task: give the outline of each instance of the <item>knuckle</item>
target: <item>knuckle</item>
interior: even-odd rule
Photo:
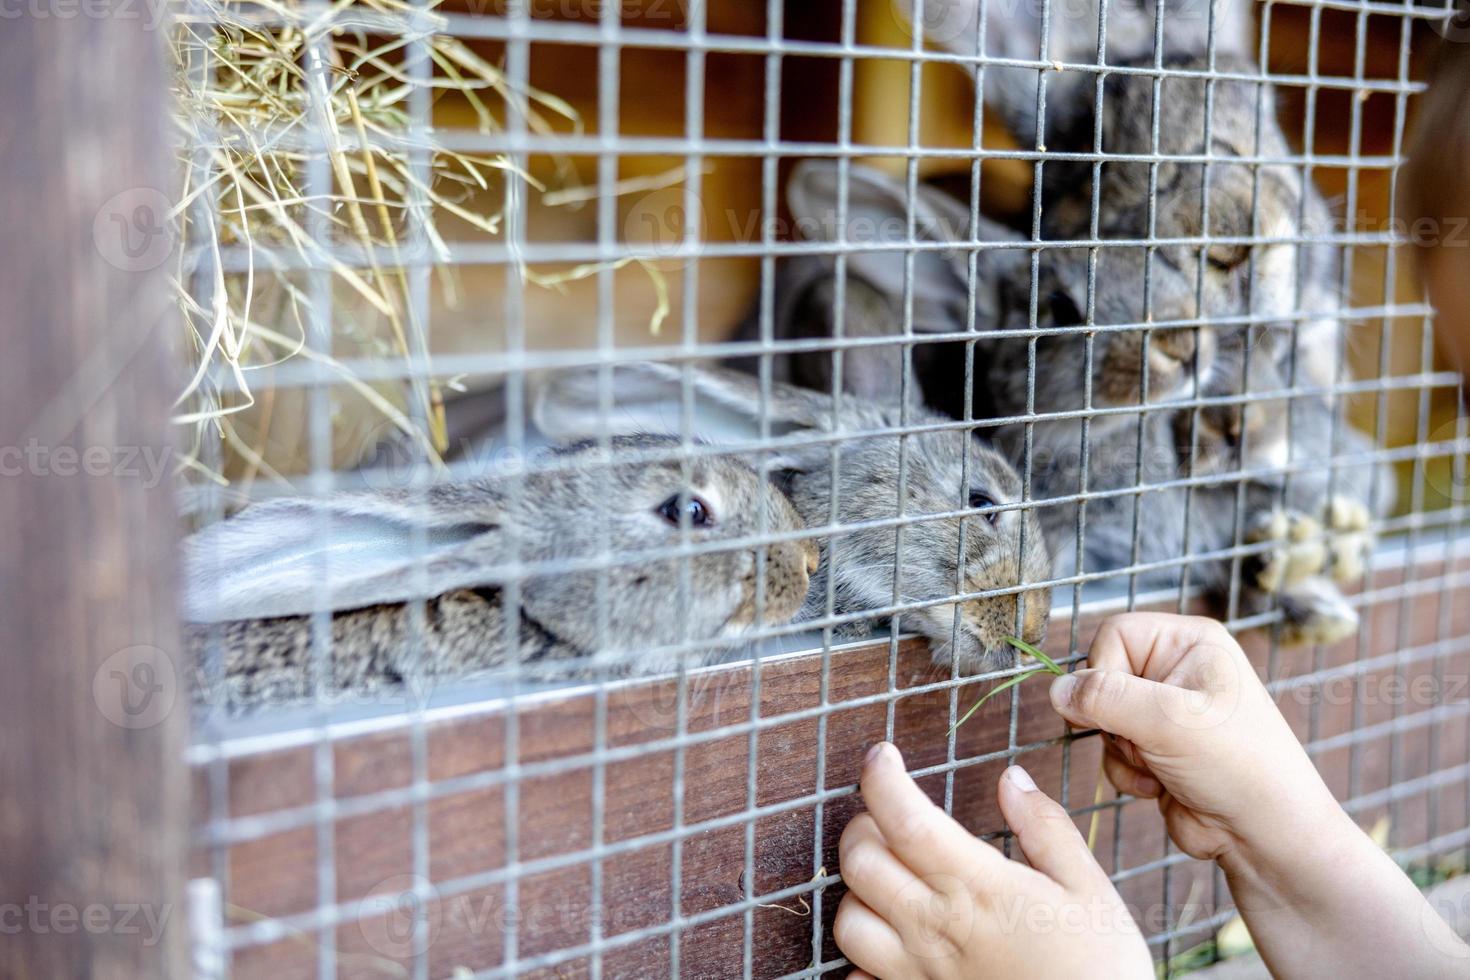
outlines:
[[[868,879],[874,866],[873,848],[877,845],[864,841],[850,847],[839,855],[839,871],[844,879],[851,884]]]
[[[1233,643],[1234,639],[1227,628],[1220,622],[1209,617],[1191,616],[1188,620],[1188,624],[1193,629],[1196,642],[1203,641],[1214,643]]]
[[[868,813],[862,813],[853,818],[844,829],[839,840],[839,860],[844,860],[851,851],[859,847],[862,842],[871,839],[875,836],[872,831],[875,826],[873,819]]]

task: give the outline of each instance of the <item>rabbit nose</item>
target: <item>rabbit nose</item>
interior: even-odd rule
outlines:
[[[1177,370],[1181,364],[1188,365],[1195,355],[1197,344],[1194,329],[1160,329],[1153,333],[1150,343],[1150,365],[1154,370],[1171,371]]]
[[[1050,592],[1046,590],[1035,590],[1024,593],[1025,605],[1022,628],[1022,639],[1034,645],[1040,645],[1045,639],[1050,611]]]
[[[808,576],[815,574],[818,570],[820,557],[819,550],[814,541],[810,539],[804,539],[799,542],[805,561],[805,566]]]
[[[1243,426],[1242,414],[1237,406],[1228,406],[1211,413],[1202,414],[1202,420],[1208,433],[1213,433],[1226,446],[1233,449],[1239,445]]]

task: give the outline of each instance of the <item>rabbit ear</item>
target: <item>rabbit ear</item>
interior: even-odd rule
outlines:
[[[850,254],[848,268],[888,296],[903,296],[906,260],[901,246],[907,241],[908,204],[904,186],[883,173],[854,163],[849,168],[845,229],[837,227],[841,185],[838,165],[834,161],[808,160],[796,167],[787,186],[787,201],[804,237],[830,242],[839,240],[868,247],[891,242],[895,251],[861,251]],[[963,297],[963,280],[956,277],[953,255],[922,250],[913,256],[914,307],[950,302],[957,291]],[[964,236],[968,226],[967,216],[957,222],[954,210],[934,201],[932,192],[922,186],[913,203],[915,238],[922,242],[953,242]]]
[[[537,427],[549,437],[563,439],[645,432],[678,432],[682,429],[683,369],[676,365],[643,361],[612,368],[612,412],[604,414],[598,369],[562,372],[549,379],[538,393],[534,414]],[[830,431],[833,427],[833,403],[829,396],[773,381],[767,398],[763,399],[758,378],[729,368],[699,367],[688,372],[697,399],[693,427],[701,440],[736,449],[746,444],[761,444],[762,404],[769,431],[774,435],[804,429]],[[855,397],[843,401],[842,420],[870,426],[883,410]],[[779,467],[788,463],[778,457],[774,463]]]
[[[969,207],[940,191],[919,183],[913,201],[914,237],[908,235],[909,197],[904,184],[879,171],[856,164],[849,165],[845,230],[836,227],[841,187],[838,164],[827,160],[806,160],[795,168],[787,187],[787,199],[799,229],[805,237],[865,245],[893,243],[893,251],[861,251],[850,254],[848,268],[901,309],[906,273],[905,242],[956,243],[956,249],[916,251],[913,258],[913,320],[916,331],[945,332],[961,328],[968,294],[968,268],[961,242],[970,240],[971,218]],[[977,257],[977,283],[994,282],[991,265],[1005,265],[1021,254],[1019,250],[984,250]],[[1021,240],[1011,230],[980,215],[976,238],[983,241]],[[982,319],[990,306],[981,296],[979,305]]]
[[[1073,64],[1096,63],[1100,0],[1082,0],[1067,7],[1064,16],[1054,11],[1049,23],[1047,50],[1041,51],[1040,4],[991,3],[982,9],[980,0],[931,1],[925,5],[922,29],[928,39],[966,57],[975,56],[979,10],[987,9],[986,55],[1007,59]],[[1163,12],[1164,55],[1205,54],[1213,38],[1216,54],[1254,55],[1256,35],[1252,0],[1170,0]],[[1024,146],[1035,145],[1038,70],[988,64],[984,73],[986,103],[999,114]],[[1048,76],[1045,144],[1058,148],[1091,133],[1085,122],[1092,116],[1094,73],[1068,71]],[[1154,55],[1157,2],[1109,5],[1105,64],[1114,65]]]
[[[478,496],[473,519],[438,512],[422,501],[365,493],[348,493],[325,499],[279,499],[249,507],[236,516],[201,530],[185,542],[185,619],[197,623],[303,615],[324,607],[334,611],[435,596],[451,590],[485,584],[485,562],[499,533],[492,492],[486,487],[486,506],[480,507]]]

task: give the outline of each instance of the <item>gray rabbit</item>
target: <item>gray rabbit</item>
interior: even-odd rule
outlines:
[[[1238,510],[1242,544],[1273,545],[1241,566],[1242,610],[1256,614],[1280,603],[1286,642],[1329,642],[1356,630],[1357,617],[1330,579],[1353,581],[1369,542],[1370,504],[1381,515],[1393,502],[1383,468],[1361,462],[1373,444],[1350,426],[1319,392],[1288,395],[1293,332],[1287,329],[1197,326],[1158,331],[1136,349],[1127,345],[1139,332],[1118,330],[1104,348],[1093,338],[1094,373],[1114,354],[1139,365],[1114,375],[1114,388],[1100,399],[1094,382],[1093,407],[1141,407],[1091,419],[1068,417],[1028,423],[1033,497],[1043,503],[1038,516],[1055,550],[1058,576],[1140,566],[1142,584],[1172,588],[1186,581],[1223,597],[1231,585],[1232,562],[1200,558],[1235,546]],[[1033,403],[1038,413],[1081,405],[1078,365],[1087,339],[1075,334],[1036,341]],[[991,396],[998,415],[1025,414],[1030,342],[1001,333],[984,342]],[[1136,323],[1143,283],[1103,265],[1100,252],[1094,297],[1094,324]],[[1193,293],[1164,288],[1152,304],[1157,322],[1188,322],[1197,310]],[[1037,328],[1078,325],[1076,305],[1063,291],[1037,304]],[[997,443],[1015,460],[1026,458],[1028,422],[1016,422],[999,429]],[[1197,345],[1157,357],[1157,333],[1198,333]],[[1004,322],[1026,327],[1031,313],[1018,296]],[[1047,283],[1046,271],[1081,259],[1075,250],[1054,263],[1043,262],[1037,280]],[[1247,476],[1191,487],[1190,479],[1243,473]],[[1086,504],[1085,524],[1079,524],[1079,494],[1099,494]],[[1152,397],[1159,375],[1169,380],[1163,398]],[[1354,466],[1331,466],[1332,456],[1355,457]],[[1196,398],[1202,407],[1182,407]]]
[[[298,700],[311,695],[312,610],[332,609],[330,676],[322,680],[325,691],[374,691],[416,677],[436,680],[518,664],[562,674],[601,665],[642,671],[671,667],[686,643],[737,635],[750,627],[784,624],[800,609],[818,560],[810,539],[789,537],[805,527],[787,497],[744,463],[722,455],[701,455],[681,464],[678,439],[644,435],[614,438],[606,451],[591,441],[552,448],[543,467],[526,471],[516,492],[504,481],[437,484],[423,489],[345,492],[320,499],[280,499],[255,505],[192,536],[185,544],[187,642],[199,654],[220,650],[226,690],[210,694],[229,706]],[[761,624],[757,624],[757,550],[749,545],[672,557],[685,532],[693,547],[763,535],[785,536],[766,548]],[[600,603],[596,568],[520,572],[517,562],[597,560],[604,542],[612,557]],[[517,618],[506,622],[505,584],[518,582]],[[425,599],[420,633],[406,604]]]
[[[846,176],[847,222],[839,228],[835,218],[844,189],[839,163],[809,159],[793,169],[786,196],[798,227],[813,240],[860,246],[847,260],[843,330],[832,346],[842,348],[843,391],[889,402],[899,399],[905,341],[911,349],[912,372],[926,406],[962,418],[969,394],[974,419],[1082,411],[1086,394],[1094,408],[1126,408],[1145,403],[1143,371],[1148,370],[1147,405],[1188,397],[1196,371],[1207,375],[1215,341],[1214,331],[1192,326],[1105,330],[1091,336],[1091,375],[1086,372],[1090,346],[1080,330],[1035,338],[1036,377],[1047,381],[1028,392],[1031,335],[1015,332],[1030,327],[1033,243],[982,215],[975,220],[960,202],[920,182],[911,199],[903,184],[875,169],[851,163]],[[1094,280],[1094,323],[1135,324],[1145,322],[1145,249],[1099,248],[1093,273],[1086,249],[1045,248],[1038,252],[1035,290],[1038,322],[1050,327],[1079,327],[1088,307],[1089,282]],[[837,336],[833,303],[836,292],[835,259],[815,254],[778,264],[772,333],[781,341]],[[834,351],[819,348],[771,356],[773,377],[822,390],[830,389]],[[1149,271],[1154,295],[1173,298],[1169,314],[1156,320],[1198,321],[1189,265],[1158,262]],[[1076,419],[1034,422],[1037,439],[1075,442]],[[1012,459],[1017,459],[1021,426],[1015,422],[997,431]],[[974,392],[966,389],[966,340],[977,341]],[[919,250],[913,251],[911,272],[904,251],[911,206]],[[1125,415],[1101,416],[1092,423],[1099,434],[1125,421]],[[750,315],[737,339],[758,338],[758,317]],[[757,359],[743,357],[735,366],[753,371]],[[902,332],[907,306],[910,335]]]
[[[1033,267],[1026,241],[983,216],[976,224],[957,202],[920,184],[913,199],[921,241],[941,246],[916,253],[907,296],[901,247],[855,251],[848,261],[845,337],[906,339],[899,328],[905,301],[912,304],[913,373],[927,403],[947,409],[972,394],[972,416],[997,420],[996,443],[1019,466],[1030,452],[1033,500],[1062,575],[1078,570],[1076,496],[1083,492],[1084,403],[1095,413],[1085,423],[1088,456],[1087,491],[1104,495],[1089,502],[1080,566],[1091,573],[1141,564],[1145,583],[1177,586],[1193,556],[1226,550],[1235,544],[1236,487],[1183,489],[1188,477],[1236,470],[1242,422],[1274,424],[1279,431],[1247,440],[1246,468],[1261,475],[1248,481],[1243,503],[1244,542],[1278,542],[1245,568],[1247,607],[1264,607],[1274,592],[1300,586],[1305,597],[1290,610],[1289,636],[1330,637],[1349,622],[1352,610],[1318,580],[1323,568],[1351,569],[1350,561],[1328,564],[1333,550],[1323,544],[1323,523],[1344,556],[1362,549],[1369,499],[1384,507],[1392,495],[1366,491],[1375,478],[1372,466],[1338,477],[1333,495],[1312,470],[1284,483],[1269,473],[1326,452],[1328,432],[1335,428],[1339,449],[1369,446],[1320,396],[1291,398],[1292,439],[1287,446],[1285,398],[1241,405],[1245,362],[1253,364],[1252,392],[1285,391],[1290,373],[1292,327],[1256,329],[1230,325],[1229,313],[1243,314],[1240,290],[1197,288],[1203,271],[1198,248],[1150,257],[1141,247],[1039,248]],[[909,198],[899,182],[854,164],[848,173],[849,214],[862,217],[870,228],[896,228],[902,240]],[[836,287],[830,260],[812,259],[799,277],[777,278],[777,311],[779,316],[818,315]],[[799,216],[836,212],[837,165],[809,160],[793,173],[792,211]],[[968,392],[951,356],[938,374],[920,351],[953,346],[952,336],[975,336],[975,390]],[[772,357],[772,370],[811,383],[831,383],[821,372],[832,352],[819,350]],[[891,354],[843,377],[845,389],[860,394],[864,378],[897,371],[900,361]],[[1229,561],[1190,572],[1190,582],[1221,592],[1229,586]],[[1003,244],[977,251],[972,301],[964,247],[972,225],[982,241]],[[778,339],[814,332],[812,324],[776,321]],[[1141,499],[1148,510],[1135,556],[1133,506]],[[1209,312],[1226,313],[1226,326],[1217,330],[1201,315],[1200,298]],[[804,226],[837,239],[830,221],[809,220]],[[1196,397],[1226,401],[1194,410],[1177,407]],[[794,282],[802,287],[802,304],[782,297]],[[975,309],[975,332],[967,333],[968,303]],[[844,350],[844,361],[876,349]],[[1141,481],[1151,489],[1141,495],[1129,492]]]
[[[547,381],[536,410],[537,425],[548,434],[563,438],[610,425],[613,431],[677,425],[685,378],[703,403],[700,417],[713,427],[715,409],[732,415],[738,428],[717,443],[724,449],[764,454],[800,515],[814,531],[835,523],[842,528],[823,538],[823,560],[797,621],[825,618],[829,578],[837,615],[885,609],[897,604],[920,606],[901,615],[901,626],[928,636],[936,663],[955,661],[967,672],[1014,662],[1005,637],[1014,633],[1033,643],[1043,639],[1051,601],[1048,590],[1019,588],[1048,580],[1049,564],[1045,541],[1031,512],[1014,508],[1022,493],[1014,468],[980,441],[935,412],[851,397],[835,402],[830,396],[774,381],[763,399],[759,379],[728,369],[643,363],[617,367],[611,374],[616,407],[610,418],[598,412],[598,371],[557,373]],[[901,425],[923,429],[901,437],[892,432]]]

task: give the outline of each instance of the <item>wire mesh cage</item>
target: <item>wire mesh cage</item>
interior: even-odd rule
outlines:
[[[1456,870],[1470,840],[1464,532],[1462,378],[1435,359],[1433,319],[1395,223],[1398,177],[1429,46],[1453,24],[1448,9],[1368,2],[1013,3],[1001,0],[575,2],[260,4],[190,3],[172,33],[185,186],[179,289],[194,369],[178,409],[189,432],[185,616],[195,665],[193,939],[200,972],[234,976],[813,976],[846,971],[830,929],[843,888],[836,848],[868,745],[890,739],[935,801],[1010,854],[992,784],[1017,759],[1076,817],[1169,975],[1226,954],[1234,915],[1220,872],[1170,845],[1154,805],[1104,786],[1098,733],[1071,730],[1048,707],[1027,645],[1076,670],[1102,617],[1127,608],[1207,612],[1226,620],[1348,812],[1428,880]]]

